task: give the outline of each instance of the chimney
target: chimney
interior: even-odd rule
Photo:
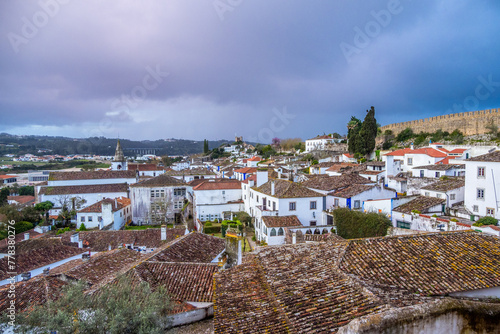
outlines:
[[[414,150],[414,145],[412,142],[410,148],[412,150]]]
[[[161,228],[161,239],[162,241],[166,241],[167,239],[167,234],[166,225],[162,225]]]
[[[31,272],[25,272],[27,273],[22,273],[21,275],[22,281],[26,281],[30,280],[31,276]]]
[[[46,267],[48,268],[43,269],[43,274],[44,276],[48,276],[50,271],[50,267]]]
[[[111,245],[108,245],[108,251],[111,251],[112,249]]]
[[[25,233],[24,236],[24,240],[29,240],[30,236],[30,234],[29,233]]]
[[[83,240],[79,240],[78,243],[78,248],[83,248]]]
[[[271,183],[271,196],[275,196],[275,183],[273,180]]]
[[[90,255],[89,253],[86,253],[82,254],[82,259],[84,262],[89,260],[90,259]]]
[[[292,244],[296,244],[296,232],[292,232]]]
[[[119,208],[118,207],[117,203],[117,199],[115,198],[114,202],[115,206],[115,209]]]
[[[263,170],[259,171],[259,169],[256,173],[256,186],[259,187],[265,183],[268,182],[268,172],[267,170]]]

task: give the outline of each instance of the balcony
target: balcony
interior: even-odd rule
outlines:
[[[278,216],[279,212],[278,210],[270,210],[270,208],[269,207],[257,206],[256,205],[256,209],[260,211],[261,216]]]

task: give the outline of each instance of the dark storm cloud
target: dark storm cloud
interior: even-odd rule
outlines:
[[[365,110],[374,104],[379,123],[384,124],[458,111],[457,105],[463,109],[500,107],[500,73],[495,59],[500,47],[495,41],[500,29],[497,19],[500,9],[493,1],[408,1],[335,2],[235,1],[222,0],[191,2],[182,1],[118,2],[42,0],[38,2],[2,2],[0,10],[0,131],[57,134],[80,136],[91,134],[144,139],[175,137],[201,139],[229,138],[236,133],[250,138],[267,139],[271,134],[280,137],[310,137],[323,132],[345,132],[345,125],[352,114],[362,119]],[[484,80],[489,81],[488,96],[475,97],[477,88]],[[287,110],[290,118],[277,125],[275,110]]]

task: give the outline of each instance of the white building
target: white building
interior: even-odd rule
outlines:
[[[264,226],[262,223],[262,217],[267,216],[296,216],[303,226],[323,226],[323,220],[322,211],[325,207],[325,197],[321,194],[311,190],[297,183],[285,180],[270,180],[260,186],[256,186],[249,189],[247,201],[248,201],[249,214],[255,218],[255,222],[256,236],[257,240],[264,240],[265,236]],[[259,175],[256,176],[258,181]]]
[[[257,167],[258,163],[263,159],[257,156],[254,156],[254,157],[247,159],[247,167]]]
[[[242,198],[242,191],[241,182],[237,180],[219,179],[209,179],[193,187],[193,195],[194,201],[193,205],[194,209],[194,217],[202,222],[204,221],[208,221],[225,219],[225,214],[231,216],[231,213],[235,213],[244,210],[244,204]]]
[[[494,151],[490,153],[465,160],[466,167],[465,186],[465,195],[464,202],[466,209],[470,211],[475,216],[491,216],[500,220],[500,216],[498,204],[500,199],[500,151]]]
[[[420,190],[421,195],[428,197],[434,197],[447,200],[445,202],[446,208],[451,208],[454,204],[459,203],[464,201],[464,196],[465,182],[463,178],[451,178],[438,181],[429,185],[423,186]]]
[[[132,214],[130,199],[123,197],[112,199],[107,198],[102,200],[77,212],[77,227],[79,228],[82,223],[88,229],[97,228],[102,229],[112,224],[111,230],[119,230],[124,226],[127,221],[131,220]]]
[[[179,171],[173,170],[167,171],[165,174],[187,183],[191,182],[192,180],[205,179],[216,178],[216,174],[210,170],[206,168],[199,168],[195,169],[184,169]]]
[[[414,216],[417,214],[423,214],[431,216],[433,215],[440,216],[445,212],[445,199],[433,197],[418,196],[410,201],[400,205],[392,210],[392,223],[394,227],[416,230],[419,230],[419,226],[414,223]]]
[[[305,150],[306,152],[310,152],[316,150],[324,150],[328,147],[327,146],[335,143],[339,143],[344,139],[340,138],[333,138],[332,136],[326,135],[322,135],[305,141]]]
[[[165,173],[165,169],[164,168],[152,163],[136,164],[129,163],[127,167],[128,169],[129,170],[136,171],[136,173],[139,177],[146,176],[155,177]]]
[[[455,177],[458,176],[465,176],[465,164],[434,164],[430,165],[414,167],[411,171],[413,177],[439,178],[443,176]]]
[[[343,188],[329,194],[327,200],[327,209],[342,207],[346,207],[355,210],[362,210],[363,202],[371,200],[393,198],[397,196],[396,191],[379,185],[371,184],[354,184],[344,188]],[[332,206],[328,206],[329,203]]]
[[[192,188],[184,182],[166,174],[161,175],[130,186],[130,196],[132,203],[132,219],[134,223],[139,225],[148,224],[159,225],[177,220],[182,209],[188,192],[192,192]]]
[[[257,168],[255,167],[245,167],[241,168],[235,169],[231,172],[233,172],[233,178],[237,179],[235,180],[243,181],[245,180],[252,175],[253,175],[257,172]]]
[[[117,147],[116,147],[114,159],[111,164],[111,170],[117,171],[122,170],[127,170],[127,161],[124,155],[123,151],[121,147],[120,141],[118,138],[117,143]]]

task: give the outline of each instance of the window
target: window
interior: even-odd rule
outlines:
[[[438,178],[440,177],[440,172],[435,172],[435,177]]]
[[[442,194],[438,193],[436,195],[437,198],[441,198],[442,196]]]
[[[327,215],[327,225],[333,225],[333,216],[329,215]]]
[[[295,211],[296,209],[296,202],[290,202],[289,205],[289,210],[291,211]]]
[[[425,192],[425,196],[428,197],[430,196],[430,192]]]
[[[478,212],[479,210],[478,211],[478,206],[477,205],[473,205],[473,212]]]
[[[257,194],[256,198],[257,204],[259,201],[259,196]]]
[[[275,228],[272,228],[270,232],[270,236],[276,236],[276,232]]]
[[[317,208],[317,202],[315,201],[310,201],[310,209],[312,210]]]
[[[339,206],[339,199],[334,199],[334,206],[337,207]]]
[[[413,163],[413,158],[408,158],[407,163],[408,165],[412,165]]]
[[[280,227],[278,231],[278,236],[283,236],[284,235],[284,231],[283,228]]]
[[[411,227],[411,223],[406,222],[402,221],[397,221],[397,227],[399,228],[410,229]]]
[[[478,188],[477,189],[477,199],[485,200],[484,199],[484,189]]]
[[[223,189],[222,194],[223,195],[225,195],[225,191]]]
[[[354,207],[355,209],[359,209],[360,207],[360,200],[355,200],[354,203]]]
[[[98,221],[101,222],[103,221],[102,216],[98,216]]]
[[[92,222],[92,216],[88,216],[88,222]]]
[[[485,167],[478,167],[478,171],[477,174],[478,178],[485,178]]]
[[[456,195],[454,194],[450,194],[450,200],[455,200],[456,199]]]
[[[82,216],[81,218],[81,222],[85,222],[85,216]]]
[[[274,205],[272,205],[273,211],[276,211],[276,202],[271,203]]]
[[[494,209],[492,208],[486,208],[486,214],[489,216],[494,216]]]
[[[310,226],[316,226],[317,222],[315,221],[310,221]]]
[[[244,197],[245,201],[247,199],[245,194]]]

